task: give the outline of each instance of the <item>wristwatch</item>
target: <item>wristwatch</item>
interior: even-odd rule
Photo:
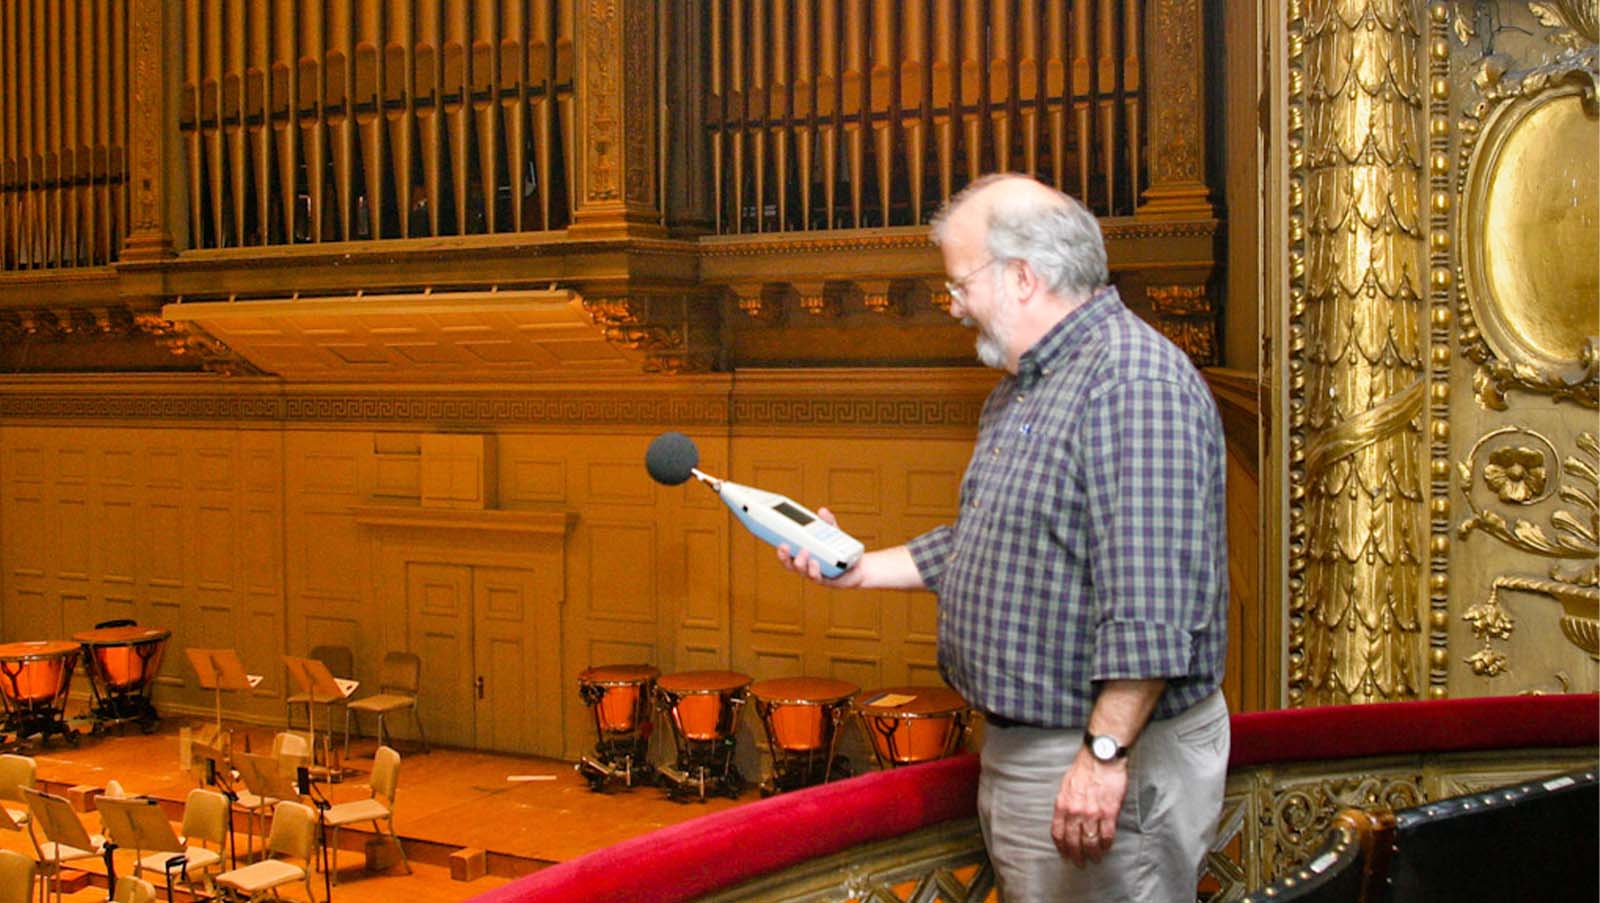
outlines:
[[[1108,735],[1094,735],[1086,728],[1084,734],[1083,742],[1093,758],[1102,763],[1112,763],[1127,756],[1129,751],[1128,747],[1121,746],[1115,737]]]

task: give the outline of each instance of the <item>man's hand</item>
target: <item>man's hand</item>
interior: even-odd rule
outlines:
[[[785,544],[777,546],[777,555],[780,562],[786,569],[799,573],[822,585],[837,588],[853,588],[862,585],[863,569],[859,560],[855,565],[834,578],[827,578],[822,575],[819,564],[811,557],[809,551],[802,549],[798,556],[793,555],[789,547]],[[821,519],[833,526],[838,527],[835,515],[827,507],[821,507],[816,512]]]
[[[1098,762],[1084,747],[1078,754],[1064,776],[1055,804],[1051,831],[1053,841],[1064,857],[1081,867],[1088,861],[1099,862],[1114,841],[1118,815],[1127,791],[1128,763],[1125,758],[1109,764]]]

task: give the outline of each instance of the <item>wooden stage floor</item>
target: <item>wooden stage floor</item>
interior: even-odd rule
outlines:
[[[334,897],[342,901],[409,899],[461,900],[511,878],[656,829],[760,797],[752,786],[737,800],[722,798],[683,803],[669,801],[660,788],[643,787],[596,794],[568,762],[439,748],[425,754],[403,742],[396,825],[418,874],[408,877],[397,867],[386,876],[363,875],[363,845],[371,831],[343,829],[337,872],[348,882],[334,886]],[[131,727],[120,735],[85,736],[77,749],[58,739],[23,751],[36,759],[41,786],[58,792],[77,784],[100,788],[114,778],[130,793],[153,796],[179,805],[196,780],[179,767],[179,727],[205,724],[178,716],[163,720],[160,730],[148,736]],[[374,739],[354,741],[343,782],[320,785],[334,803],[367,797]],[[487,851],[490,875],[473,882],[455,882],[448,879],[449,855],[464,847]],[[247,741],[256,753],[270,749],[273,729],[231,724],[237,745]],[[0,845],[31,852],[26,837],[0,831]],[[243,814],[234,819],[241,847],[245,844]],[[545,780],[511,781],[508,776],[549,776]],[[84,901],[105,899],[101,890],[81,896]],[[96,831],[99,819],[91,813],[84,820]],[[290,888],[290,896],[303,896],[303,885]]]

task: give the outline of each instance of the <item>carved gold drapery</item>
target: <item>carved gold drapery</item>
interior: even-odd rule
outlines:
[[[1426,555],[1426,488],[1423,464],[1425,248],[1421,175],[1423,152],[1422,6],[1407,0],[1310,0],[1303,5],[1291,83],[1291,123],[1303,129],[1291,200],[1304,238],[1292,284],[1291,430],[1303,439],[1294,473],[1293,557],[1291,561],[1290,700],[1307,704],[1359,702],[1415,697],[1420,688],[1422,570]]]

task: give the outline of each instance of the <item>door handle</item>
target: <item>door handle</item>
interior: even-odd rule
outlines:
[[[475,681],[476,689],[477,699],[482,700],[485,698],[485,681],[483,675],[477,676]]]

